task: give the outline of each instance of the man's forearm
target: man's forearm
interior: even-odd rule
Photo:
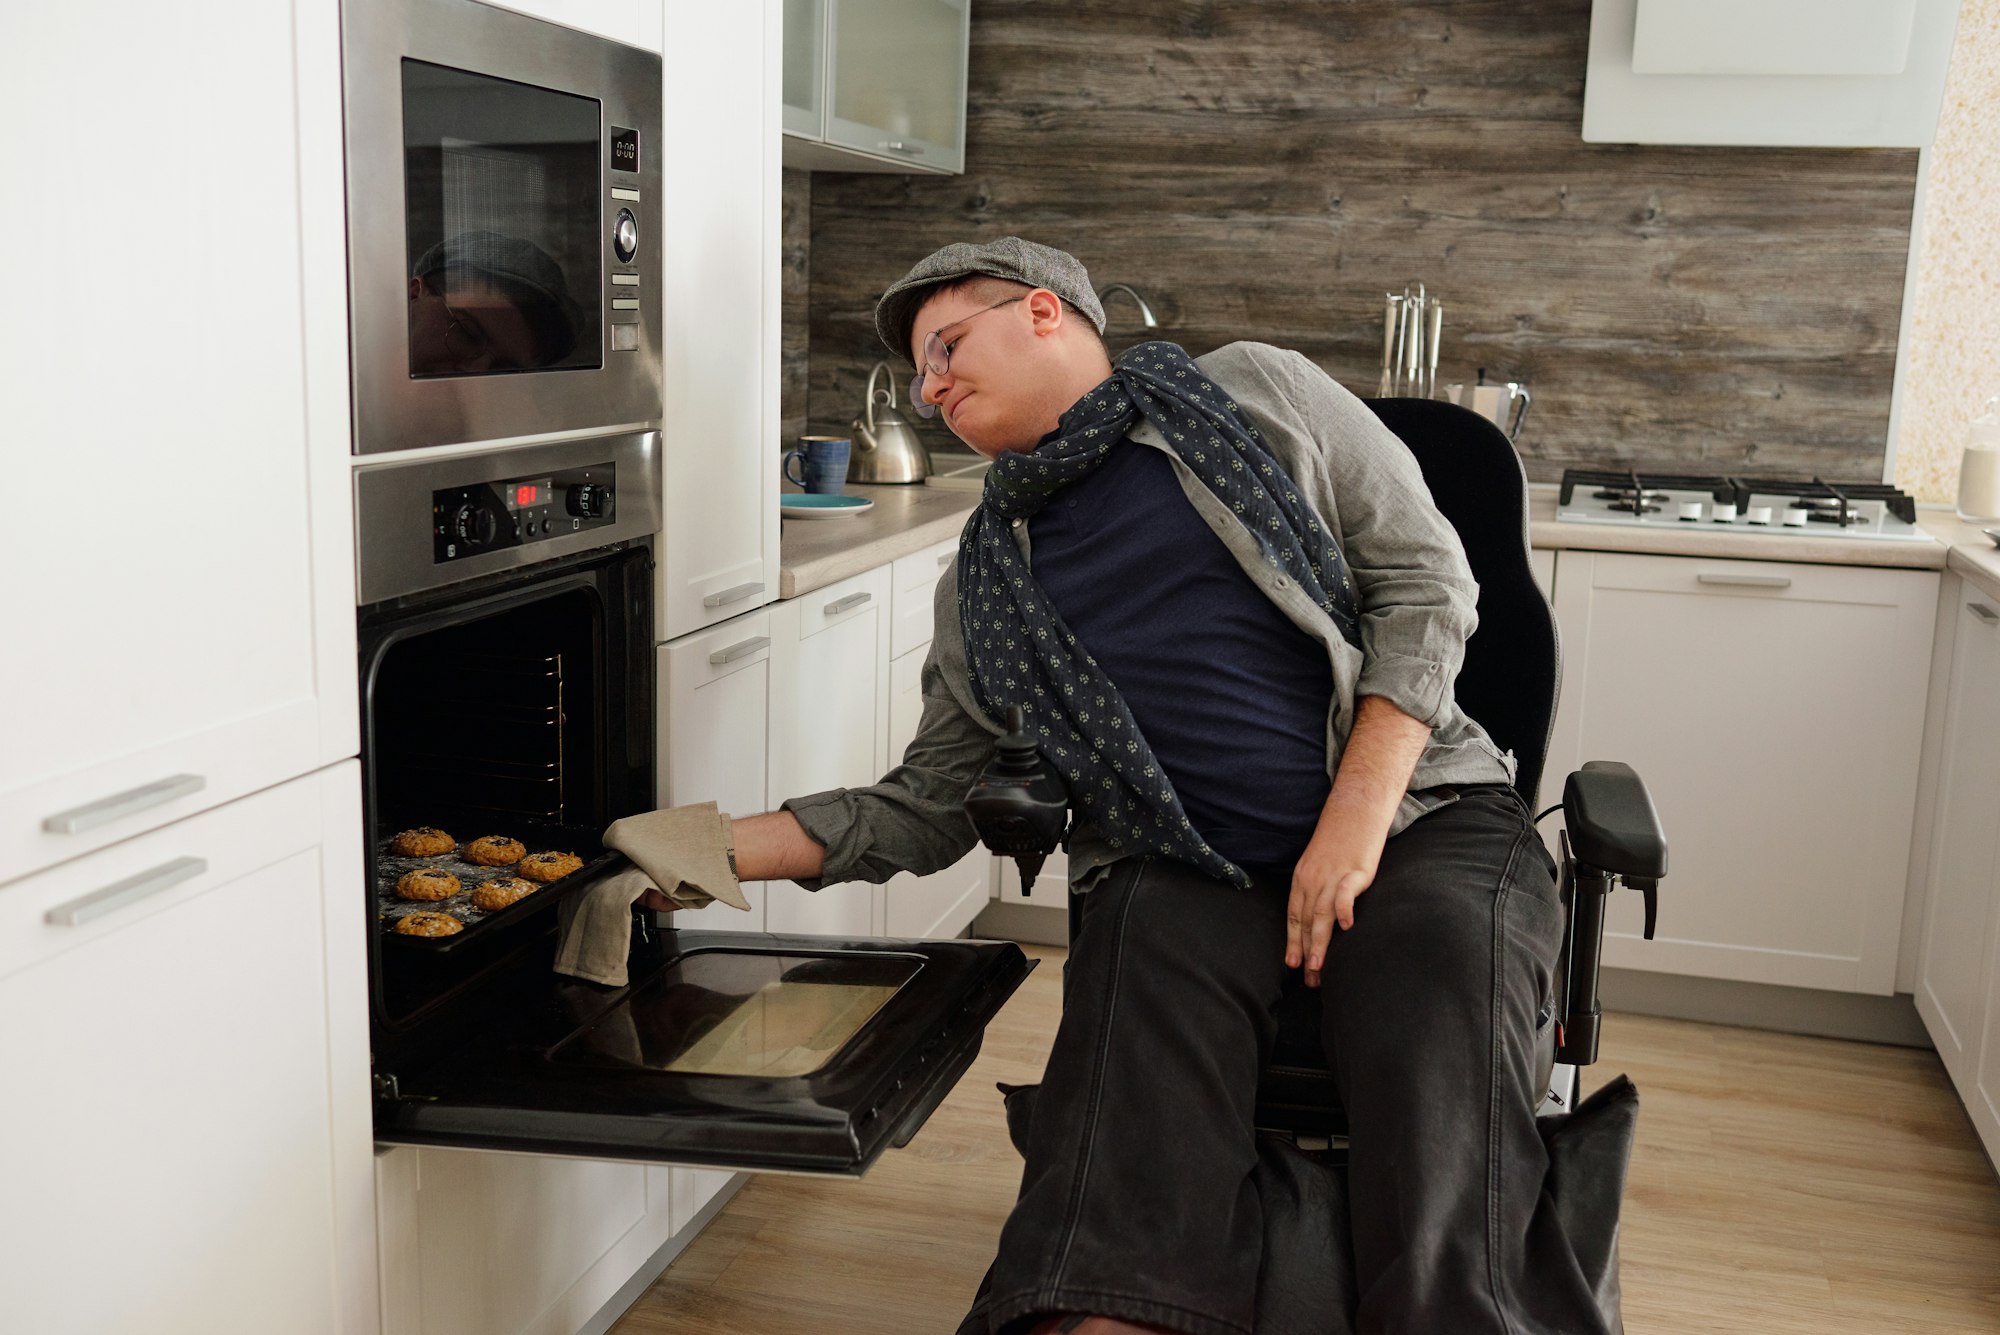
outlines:
[[[786,810],[731,820],[738,880],[746,882],[805,877],[817,878],[823,870],[825,849],[806,832],[796,817]]]
[[[1330,793],[1313,836],[1316,840],[1331,830],[1368,831],[1385,840],[1409,781],[1430,737],[1431,728],[1380,696],[1361,696],[1357,703],[1356,718],[1339,763]]]

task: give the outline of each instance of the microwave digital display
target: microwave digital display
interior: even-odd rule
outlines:
[[[615,170],[636,174],[640,169],[639,146],[639,134],[637,130],[613,126],[611,136],[611,166]]]

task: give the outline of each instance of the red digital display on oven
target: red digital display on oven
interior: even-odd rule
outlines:
[[[539,493],[539,487],[535,484],[526,484],[517,486],[515,496],[515,506],[528,506],[538,503]]]

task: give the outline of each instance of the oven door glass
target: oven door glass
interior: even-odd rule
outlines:
[[[603,363],[600,300],[600,105],[592,99],[406,58],[401,62],[409,323],[409,375],[418,379],[601,367]]]
[[[665,931],[634,941],[630,985],[616,989],[565,978],[549,970],[550,950],[530,950],[477,994],[465,1011],[377,1053],[376,1135],[383,1142],[765,1170],[860,1174],[886,1149],[906,1144],[973,1061],[985,1027],[1034,965],[1013,942],[854,940],[822,937]]]

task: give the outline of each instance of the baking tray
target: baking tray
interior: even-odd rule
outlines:
[[[488,935],[505,924],[530,917],[564,897],[630,864],[622,854],[600,848],[599,832],[519,822],[512,831],[496,828],[462,838],[450,853],[428,857],[407,857],[388,852],[393,833],[374,848],[374,882],[378,933],[395,946],[445,954],[477,936]],[[474,906],[470,892],[482,883],[514,874],[511,867],[487,867],[465,861],[460,854],[466,844],[488,833],[503,833],[522,842],[530,854],[541,851],[570,852],[585,860],[581,868],[502,909],[485,911]],[[404,874],[419,869],[443,870],[461,879],[462,893],[440,901],[407,901],[396,894],[395,885]],[[395,932],[394,921],[411,912],[444,912],[465,923],[465,931],[445,937],[416,937]]]

